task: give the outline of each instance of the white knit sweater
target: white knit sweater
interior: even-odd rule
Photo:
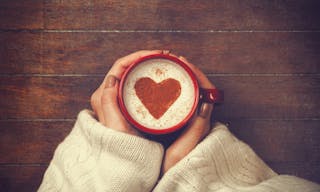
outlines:
[[[72,131],[58,147],[50,164],[46,171],[41,185],[38,191],[84,191],[106,191],[115,192],[119,191],[142,192],[173,192],[188,191],[192,192],[205,191],[217,191],[221,192],[242,191],[260,192],[265,191],[312,192],[320,191],[320,185],[292,176],[278,175],[273,171],[253,152],[251,148],[233,136],[223,124],[216,124],[210,134],[190,153],[173,167],[158,181],[159,174],[164,152],[163,147],[158,143],[138,137],[115,131],[102,125],[92,116],[92,112],[85,110],[79,113],[78,118]]]

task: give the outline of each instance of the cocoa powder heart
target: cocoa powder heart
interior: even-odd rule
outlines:
[[[136,94],[146,108],[149,112],[154,118],[159,119],[169,108],[177,99],[180,96],[181,92],[181,87],[179,81],[175,80],[176,79],[169,78],[164,80],[159,83],[154,82],[153,80],[147,77],[143,77],[136,81],[134,88],[135,88]]]

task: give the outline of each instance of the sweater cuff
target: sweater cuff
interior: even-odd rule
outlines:
[[[154,191],[209,191],[233,189],[257,185],[259,183],[276,175],[253,151],[249,146],[239,140],[230,132],[226,126],[220,123],[216,123],[210,134],[200,143],[185,157],[180,161],[165,174]]]
[[[162,159],[163,153],[163,146],[159,143],[152,141],[148,140],[138,136],[132,135],[118,131],[106,127],[96,120],[92,111],[84,110],[79,113],[75,128],[79,128],[86,140],[90,143],[98,146],[108,150],[107,152],[116,153],[123,158],[132,161],[139,163],[145,164],[147,166],[154,162],[154,159]],[[160,167],[161,162],[159,162]]]
[[[161,164],[163,156],[163,148],[161,144],[136,136],[131,135],[113,130],[104,126],[93,117],[93,112],[86,110],[82,110],[79,114],[76,122],[71,132],[59,146],[56,150],[53,158],[46,172],[39,191],[47,191],[52,188],[61,191],[150,191],[154,186],[159,176]]]

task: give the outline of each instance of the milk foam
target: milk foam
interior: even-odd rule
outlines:
[[[123,100],[128,112],[133,119],[142,125],[149,128],[156,129],[164,129],[175,126],[181,122],[189,114],[192,109],[195,98],[193,82],[189,75],[184,68],[177,64],[172,61],[164,59],[151,59],[143,62],[134,67],[127,77],[124,83],[123,92]],[[145,107],[137,96],[134,88],[136,81],[143,77],[148,77],[157,83],[169,78],[175,79],[179,81],[181,86],[181,94],[177,99],[169,108],[164,114],[163,116],[158,119],[154,118]]]

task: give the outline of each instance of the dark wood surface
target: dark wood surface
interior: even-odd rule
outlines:
[[[239,138],[251,146],[262,159],[278,173],[294,175],[320,183],[320,100],[320,11],[320,3],[316,0],[298,1],[256,1],[252,0],[238,1],[187,1],[183,3],[179,1],[101,1],[9,0],[3,0],[0,5],[0,191],[35,191],[39,185],[56,147],[70,131],[80,109],[90,108],[89,101],[90,96],[102,80],[105,74],[116,59],[139,49],[169,49],[179,55],[183,55],[205,72],[213,83],[225,91],[225,104],[216,107],[212,118],[229,124],[230,130]]]
[[[320,97],[320,76],[314,75],[301,75],[303,76],[285,75],[275,76],[263,75],[253,76],[248,74],[242,75],[224,75],[210,74],[209,78],[217,86],[226,90],[225,96],[226,102],[221,106],[215,108],[215,117],[220,120],[239,119],[243,118],[250,119],[286,119],[317,118],[320,114],[320,102],[318,101]],[[32,76],[6,76],[0,77],[0,90],[3,94],[0,103],[2,107],[0,109],[0,114],[3,119],[41,119],[45,118],[54,119],[74,119],[79,111],[85,107],[90,107],[89,104],[90,97],[93,92],[103,80],[104,76],[77,76],[73,75],[69,76]]]
[[[11,32],[0,32],[0,46],[1,72],[8,74],[28,74],[32,73],[41,74],[104,74],[117,58],[126,55],[139,48],[148,49],[169,49],[174,50],[176,54],[186,55],[191,62],[195,63],[203,70],[210,74],[217,73],[228,73],[255,74],[268,73],[277,74],[288,73],[292,74],[303,73],[320,73],[320,68],[319,61],[320,37],[318,33],[304,32],[260,32],[256,33],[248,32],[198,33],[179,33],[173,32],[169,33],[145,32],[128,33],[124,32],[92,33],[86,32]]]

